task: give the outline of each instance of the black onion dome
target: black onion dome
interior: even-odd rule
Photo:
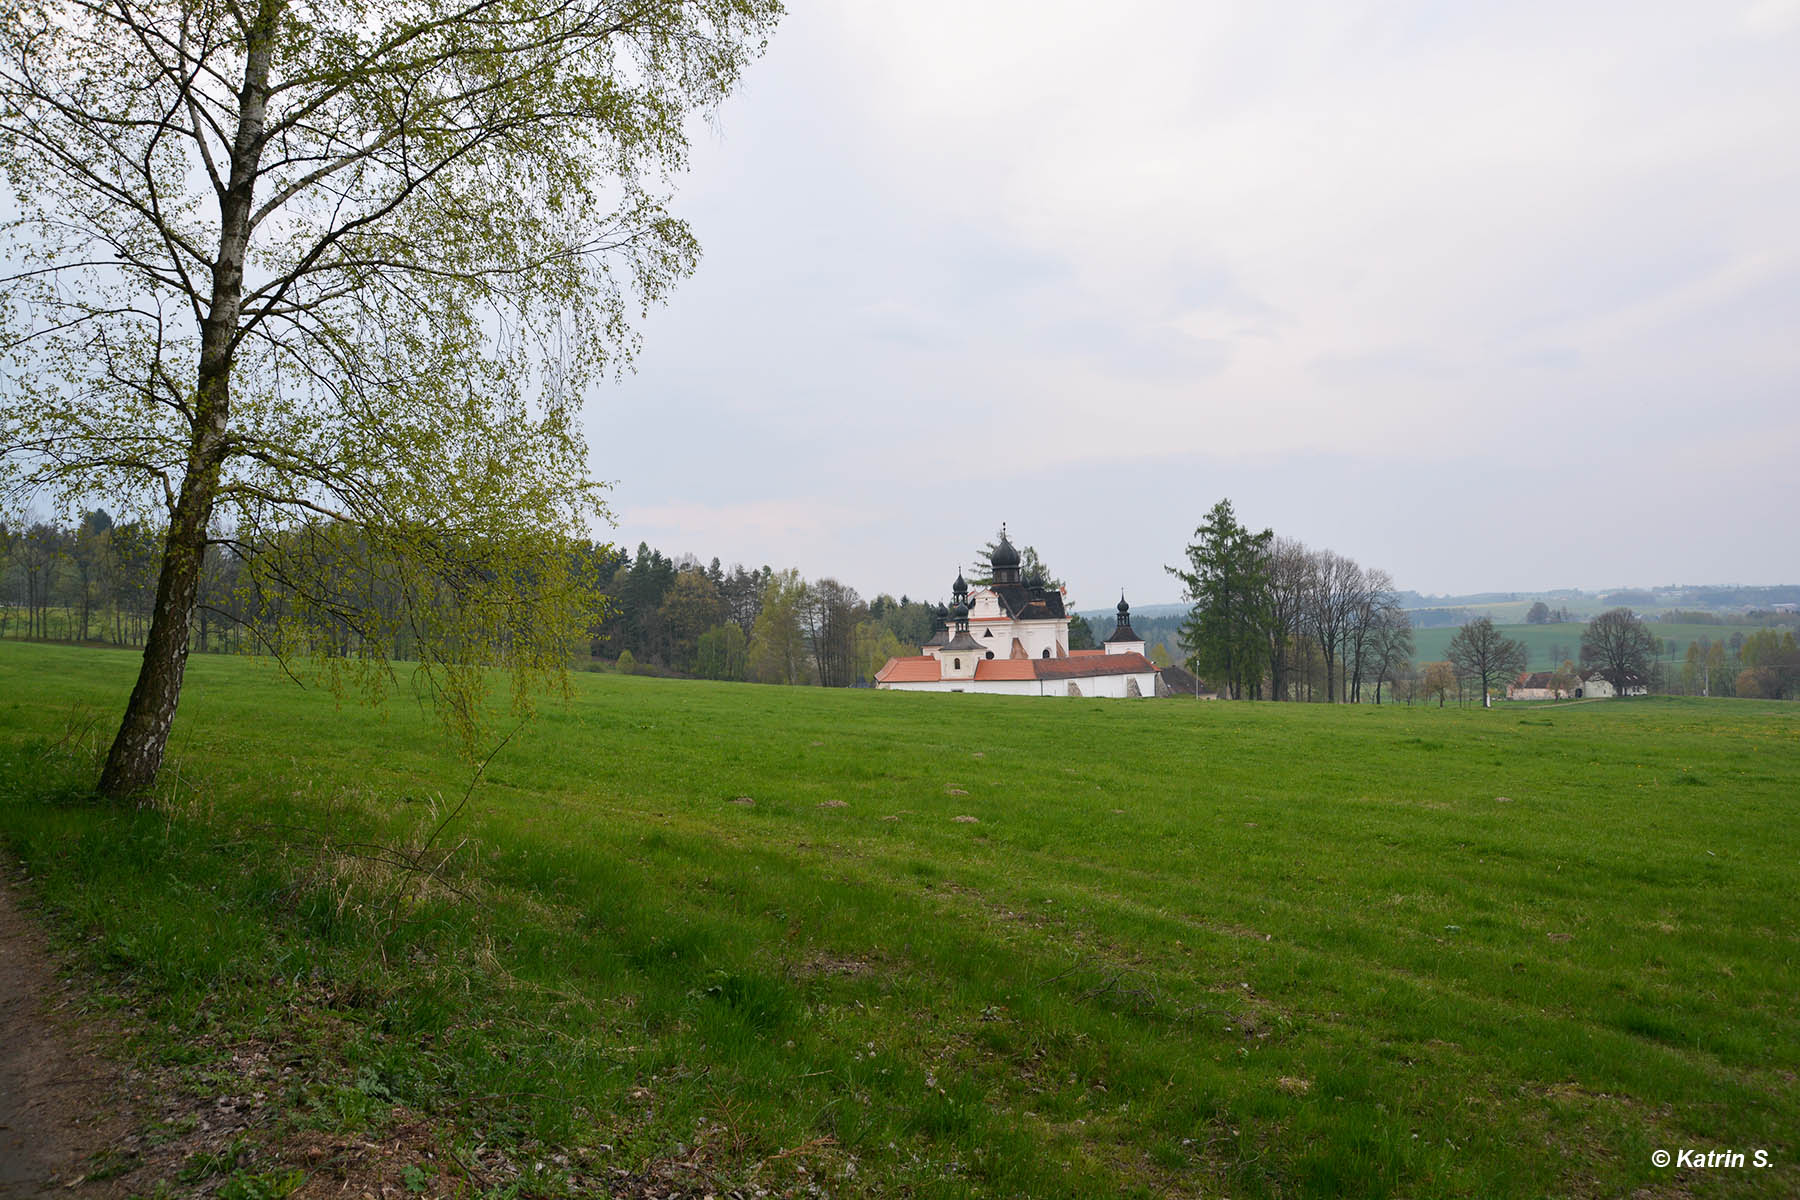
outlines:
[[[1120,642],[1139,642],[1144,640],[1132,629],[1129,617],[1129,607],[1122,594],[1121,599],[1117,607],[1118,617],[1114,631],[1104,641],[1105,645]]]
[[[995,548],[991,556],[991,564],[995,569],[1019,567],[1021,561],[1020,554],[1010,541],[1003,527],[1001,540]]]
[[[968,590],[968,585],[959,569],[958,574],[953,584],[952,590],[953,595],[960,596],[965,595]]]
[[[959,602],[951,607],[950,616],[958,621],[964,621],[968,617],[969,609],[967,605]]]

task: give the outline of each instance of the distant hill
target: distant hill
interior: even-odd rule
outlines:
[[[1134,621],[1140,617],[1147,618],[1185,617],[1190,606],[1185,604],[1171,603],[1158,604],[1132,605],[1130,610]],[[1112,629],[1112,623],[1116,618],[1116,606],[1110,606],[1103,609],[1077,610],[1078,614],[1088,620],[1091,625],[1103,618],[1107,623],[1106,630]]]
[[[1434,596],[1406,590],[1399,594],[1402,607],[1413,613],[1415,625],[1424,628],[1458,625],[1484,615],[1500,623],[1522,623],[1533,604],[1541,601],[1554,610],[1565,610],[1572,619],[1585,620],[1607,609],[1626,606],[1648,617],[1673,612],[1688,612],[1724,615],[1772,611],[1783,605],[1800,605],[1800,585],[1756,586],[1720,585],[1668,585],[1656,587],[1629,587],[1593,592],[1576,589],[1558,589],[1535,592],[1493,592]]]
[[[1541,601],[1578,624],[1614,607],[1628,607],[1648,618],[1679,621],[1745,617],[1754,614],[1793,610],[1800,605],[1800,585],[1758,586],[1714,585],[1669,585],[1657,587],[1590,591],[1568,588],[1529,592],[1492,592],[1432,595],[1409,590],[1398,593],[1417,630],[1449,630],[1485,615],[1502,626],[1525,626],[1531,606]],[[1151,645],[1166,640],[1173,660],[1179,658],[1177,629],[1190,608],[1184,603],[1132,605],[1133,624]],[[1110,607],[1080,610],[1098,639],[1112,630],[1117,611]],[[1550,649],[1532,642],[1533,654]],[[1433,647],[1450,635],[1426,640]]]

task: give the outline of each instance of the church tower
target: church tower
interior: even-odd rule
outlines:
[[[949,641],[936,651],[944,679],[973,679],[977,663],[983,659],[983,647],[972,636],[969,629],[968,585],[959,571],[953,585],[953,603],[950,609],[952,625]]]
[[[1109,655],[1131,653],[1142,655],[1145,651],[1145,643],[1135,632],[1130,624],[1129,607],[1122,592],[1117,608],[1117,622],[1114,630],[1104,641],[1105,652]]]

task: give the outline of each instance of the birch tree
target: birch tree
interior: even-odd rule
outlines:
[[[780,15],[780,0],[29,0],[9,4],[0,31],[0,162],[17,201],[3,237],[9,272],[0,295],[0,343],[9,357],[0,414],[6,492],[17,502],[53,500],[70,512],[93,494],[166,528],[144,661],[98,787],[111,798],[134,794],[155,780],[177,704],[203,559],[223,542],[241,556],[249,582],[285,595],[280,652],[321,654],[378,688],[392,673],[387,652],[403,631],[452,724],[471,729],[489,665],[513,667],[514,703],[554,676],[587,620],[567,548],[606,515],[576,417],[585,387],[627,365],[637,344],[630,320],[695,268],[697,242],[666,207],[669,182],[685,163],[684,119],[728,94]],[[354,591],[314,589],[309,570],[350,556],[384,592],[406,597],[398,618],[360,607]]]

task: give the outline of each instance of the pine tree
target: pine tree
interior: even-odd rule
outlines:
[[[1238,521],[1228,498],[1215,505],[1195,533],[1195,542],[1186,549],[1190,568],[1166,567],[1184,583],[1184,598],[1194,603],[1181,630],[1182,643],[1189,650],[1188,669],[1226,690],[1233,699],[1257,697],[1268,656],[1269,625],[1269,559],[1274,536],[1271,529],[1253,534]]]

